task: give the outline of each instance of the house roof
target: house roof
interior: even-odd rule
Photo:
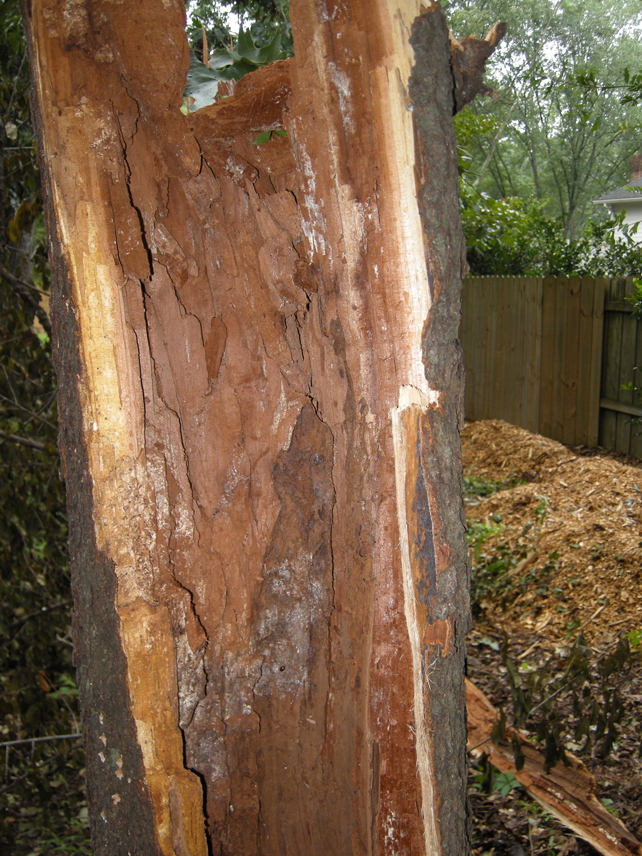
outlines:
[[[638,200],[642,202],[642,177],[636,180],[616,189],[604,195],[598,199],[594,200],[595,203],[603,203],[607,204],[615,202],[626,201],[633,199]],[[630,189],[635,187],[637,190]]]

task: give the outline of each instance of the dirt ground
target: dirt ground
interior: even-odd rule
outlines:
[[[507,573],[510,585],[499,593],[480,591],[475,609],[475,626],[469,637],[469,678],[510,715],[510,688],[498,649],[505,634],[509,640],[509,655],[525,671],[550,663],[550,669],[563,671],[573,644],[582,631],[595,661],[614,648],[620,636],[642,630],[642,462],[595,450],[573,449],[497,420],[468,424],[462,434],[463,467],[468,486],[465,499],[469,527],[485,534],[477,550],[479,563],[515,556]],[[595,854],[594,850],[550,819],[517,788],[504,797],[498,791],[487,796],[473,783],[470,792],[475,820],[475,853],[488,855]],[[642,766],[639,755],[642,690],[642,645],[633,650],[632,663],[618,679],[617,689],[627,709],[616,745],[606,759],[594,751],[581,758],[598,781],[601,800],[642,841]],[[474,486],[501,482],[506,488],[486,496],[476,494]],[[571,717],[571,699],[560,698],[561,715]],[[571,735],[567,735],[569,750],[578,750]]]

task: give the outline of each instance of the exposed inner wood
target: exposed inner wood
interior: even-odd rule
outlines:
[[[152,803],[158,852],[171,854],[213,854],[431,854],[465,852],[465,781],[448,766],[464,721],[460,703],[467,601],[456,426],[462,388],[456,339],[457,302],[441,317],[461,274],[460,226],[430,243],[430,205],[417,198],[432,168],[431,193],[458,225],[452,126],[444,160],[431,167],[429,140],[418,166],[414,111],[407,87],[415,57],[408,38],[420,10],[418,0],[337,3],[300,0],[291,8],[297,58],[256,72],[236,85],[233,96],[186,119],[179,111],[188,60],[181,4],[142,0],[135,4],[41,2],[31,10],[45,161],[54,195],[55,229],[71,279],[79,358],[78,392],[93,500],[95,546],[114,566],[120,641],[127,663],[127,693],[145,768],[144,782],[126,779],[114,744],[113,792],[89,789],[96,815],[117,826],[121,796],[129,788]],[[435,5],[429,12],[444,96],[434,110],[450,123],[452,94],[447,29]],[[257,131],[285,127],[287,135],[256,146]],[[456,818],[461,842],[453,846],[446,815]],[[443,345],[451,362],[440,374],[438,354]],[[154,43],[154,64],[140,49]]]
[[[495,723],[499,717],[498,712],[480,690],[467,680],[466,693],[469,722],[468,742],[475,755],[487,754],[494,765],[504,773],[511,772],[537,802],[580,837],[589,842],[603,856],[620,856],[624,854],[642,855],[642,846],[620,821],[608,812],[597,799],[597,783],[581,762],[569,754],[569,766],[560,763],[549,772],[544,772],[544,755],[518,732],[509,728],[508,739],[517,734],[525,758],[524,769],[516,771],[512,749],[507,740],[496,745],[488,739]]]

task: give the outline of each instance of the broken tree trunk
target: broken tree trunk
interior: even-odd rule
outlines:
[[[240,80],[233,96],[186,118],[179,110],[189,60],[182,3],[172,0],[24,0],[45,181],[54,274],[54,348],[60,387],[61,451],[69,498],[77,663],[83,704],[92,835],[96,854],[266,854],[467,854],[463,640],[469,618],[457,425],[462,416],[462,368],[457,340],[463,244],[458,209],[453,87],[447,26],[437,4],[421,16],[418,0],[292,1],[296,56]],[[258,146],[256,133],[278,127],[288,132]]]

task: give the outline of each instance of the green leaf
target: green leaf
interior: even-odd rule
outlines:
[[[210,68],[201,63],[192,54],[184,96],[193,99],[192,109],[197,110],[214,103],[218,90],[218,83],[224,78],[220,72],[220,69]]]
[[[266,132],[262,132],[258,134],[256,139],[254,142],[255,145],[259,145],[263,144],[267,142],[271,139],[272,131],[268,131]]]
[[[262,48],[257,48],[254,44],[250,31],[241,31],[238,36],[237,51],[241,58],[258,67],[265,65],[285,57],[285,53],[282,49],[281,44],[281,33],[277,32],[271,42]]]

